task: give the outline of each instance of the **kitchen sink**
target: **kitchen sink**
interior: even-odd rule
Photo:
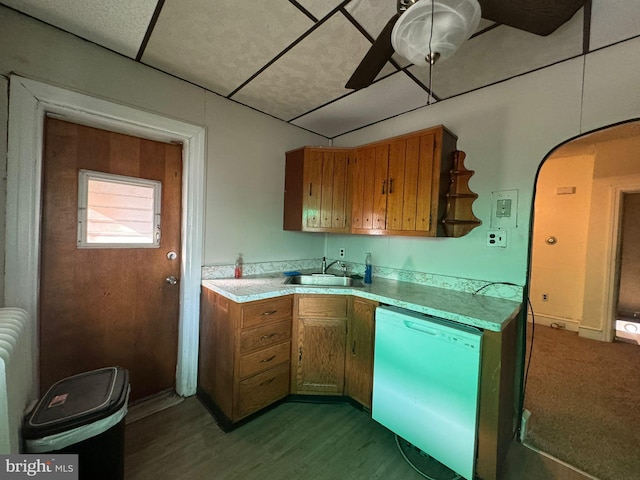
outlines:
[[[313,286],[329,286],[352,287],[358,288],[364,286],[361,280],[355,279],[351,277],[340,276],[329,274],[302,274],[300,275],[290,276],[285,280],[285,284]]]

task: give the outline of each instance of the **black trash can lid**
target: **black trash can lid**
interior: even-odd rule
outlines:
[[[119,367],[108,367],[65,378],[51,386],[47,392],[38,403],[35,409],[26,417],[23,427],[23,437],[27,439],[40,438],[83,426],[98,420],[108,417],[122,408],[126,402],[129,385],[128,380],[128,371]]]

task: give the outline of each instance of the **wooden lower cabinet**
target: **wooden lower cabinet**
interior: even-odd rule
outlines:
[[[351,296],[312,294],[300,294],[246,303],[236,303],[203,287],[201,305],[201,325],[198,394],[216,407],[231,425],[290,394],[348,396],[371,410],[376,302]],[[497,479],[518,421],[515,388],[516,367],[517,321],[513,321],[501,332],[485,331],[483,339],[478,424],[476,476],[484,480]]]
[[[344,376],[348,306],[347,296],[327,295],[296,295],[294,299],[294,314],[292,332],[294,347],[292,351],[291,392],[295,394],[326,395],[342,395],[344,387]]]
[[[223,414],[225,423],[236,422],[288,395],[290,372],[292,301],[291,296],[245,303],[236,303],[204,287],[201,299],[200,349],[198,383],[198,393],[208,403]]]
[[[374,345],[375,319],[375,312],[378,302],[352,296],[351,300],[347,334],[347,345],[345,361],[345,387],[344,394],[355,400],[365,407],[370,410],[372,402]]]

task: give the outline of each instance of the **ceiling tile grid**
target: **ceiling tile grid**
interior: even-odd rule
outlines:
[[[312,32],[231,98],[282,119],[290,120],[349,92],[344,86],[352,72],[353,65],[359,62],[371,45],[364,37],[341,13],[334,15]],[[335,38],[341,39],[336,43]]]
[[[590,38],[590,49],[592,50],[640,35],[640,1],[636,0],[592,0]]]
[[[103,1],[71,0],[2,0],[1,3],[71,33],[129,57],[135,58],[141,45],[156,7],[157,0],[121,0],[117,2]]]
[[[469,40],[463,44],[453,57],[438,62],[433,66],[432,83],[433,93],[441,100],[486,86],[581,54],[583,46],[583,14],[581,10],[566,24],[561,27],[552,35],[543,37],[502,25]],[[412,66],[408,70],[428,86],[429,67]]]
[[[426,91],[402,72],[398,73],[375,83],[367,88],[357,91],[337,102],[332,103],[291,122],[293,124],[331,138],[356,129],[406,112],[427,105],[429,99]]]
[[[303,7],[317,19],[319,20],[323,18],[333,10],[345,1],[343,0],[298,0],[298,3]]]
[[[354,92],[344,86],[389,19],[396,13],[397,0],[271,0],[267,2],[240,2],[234,0],[121,0],[114,2],[96,0],[0,0],[3,4],[133,59],[145,44],[140,62],[260,111],[331,138],[344,133],[425,105],[430,68],[413,66],[395,53],[369,88]],[[591,0],[591,15],[585,27],[584,9],[548,37],[539,36],[482,19],[473,37],[462,45],[452,58],[438,61],[433,69],[432,85],[434,94],[440,101],[583,54],[583,34],[590,31],[590,50],[640,36],[640,2],[636,0]],[[153,14],[159,7],[159,16],[150,30]]]
[[[267,64],[315,23],[288,0],[270,0],[266,2],[246,2],[234,0],[166,0],[142,58],[144,63],[173,74],[225,96],[232,92],[246,81],[258,70]]]

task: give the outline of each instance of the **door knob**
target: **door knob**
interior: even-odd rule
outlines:
[[[175,276],[169,276],[168,278],[167,276],[165,280],[167,284],[171,285],[175,285],[179,282],[178,281]]]

